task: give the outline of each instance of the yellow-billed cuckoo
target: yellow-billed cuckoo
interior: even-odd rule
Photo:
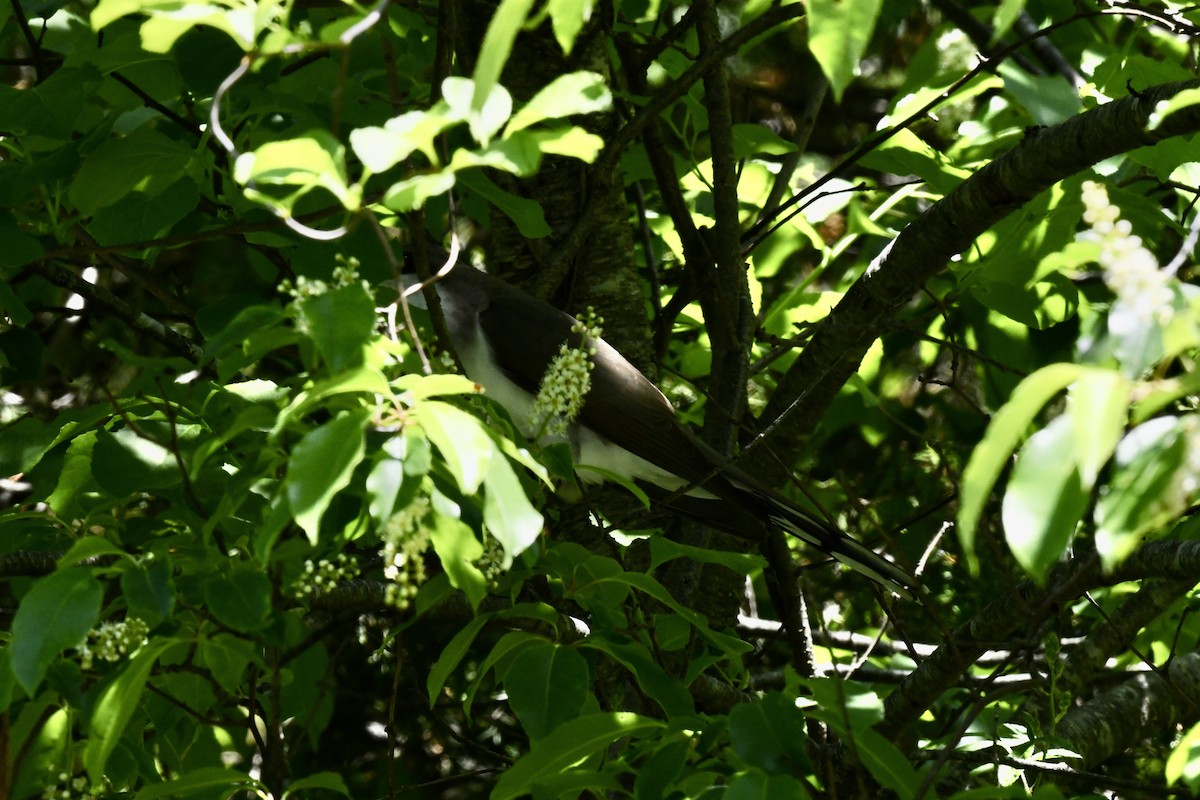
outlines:
[[[911,597],[912,578],[897,566],[765,486],[681,427],[669,401],[638,369],[602,339],[590,336],[591,384],[580,413],[567,431],[576,465],[594,466],[637,482],[653,498],[702,523],[744,539],[761,542],[768,527],[782,529],[903,596]],[[461,261],[445,269],[434,283],[452,342],[468,376],[507,410],[517,426],[528,426],[534,399],[550,362],[557,356],[564,341],[577,348],[584,340],[576,319]],[[445,252],[431,250],[429,261],[434,270],[448,262]],[[584,470],[577,475],[583,481],[601,481],[600,473]]]

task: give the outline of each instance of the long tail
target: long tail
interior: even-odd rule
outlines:
[[[766,495],[762,497],[768,507],[768,519],[777,527],[801,539],[816,549],[877,582],[889,590],[907,599],[914,599],[915,581],[909,574],[893,563],[854,539],[824,523],[819,522],[781,499]]]

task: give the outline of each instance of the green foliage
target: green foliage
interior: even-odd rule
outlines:
[[[1056,138],[1057,124],[1188,75],[1188,49],[1163,29],[1196,36],[1197,11],[1139,9],[1131,17],[1024,0],[961,4],[969,31],[928,3],[865,0],[693,5],[575,0],[336,5],[250,0],[100,0],[96,3],[16,3],[0,12],[0,387],[0,585],[8,622],[0,627],[0,793],[13,798],[435,797],[560,798],[1068,797],[1040,768],[1076,769],[1097,793],[1131,785],[1200,787],[1199,735],[1174,695],[1163,724],[1100,756],[1071,718],[1147,662],[1185,692],[1200,626],[1188,600],[1199,484],[1200,296],[1194,284],[1197,89],[1185,88],[1117,122],[1088,117],[1134,149],[1114,156],[1086,136]],[[488,266],[556,299],[610,304],[609,338],[661,367],[663,389],[688,425],[745,426],[740,467],[781,486],[784,472],[805,475],[796,501],[924,574],[920,602],[881,604],[860,580],[832,567],[803,573],[812,633],[797,625],[792,559],[821,560],[812,549],[733,545],[663,523],[644,488],[602,470],[580,470],[615,487],[573,486],[569,446],[534,442],[436,346],[436,323],[397,297],[400,255],[450,231],[471,236],[497,257]],[[1013,149],[1074,167],[1050,179],[1008,156]],[[1046,27],[1039,50],[1011,46],[1032,22]],[[971,243],[926,270],[943,239]]]

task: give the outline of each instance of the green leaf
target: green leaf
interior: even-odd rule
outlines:
[[[807,738],[805,716],[792,699],[779,692],[769,691],[755,702],[735,706],[729,715],[731,744],[740,758],[748,764],[762,769],[769,774],[785,774],[798,770],[803,774],[812,770],[804,750],[804,744]]]
[[[161,655],[176,643],[172,641],[156,641],[143,646],[118,675],[102,691],[96,701],[88,729],[88,737],[83,759],[86,770],[95,785],[103,784],[107,762],[135,711],[144,704],[142,693],[151,670]]]
[[[91,462],[93,477],[101,487],[119,497],[146,490],[173,486],[181,482],[182,476],[175,454],[164,445],[149,438],[148,430],[134,430],[126,426],[112,433],[105,430],[97,431]]]
[[[836,102],[840,102],[846,87],[855,77],[875,27],[882,5],[882,0],[811,0],[807,3],[809,32],[809,47],[829,81],[831,91]]]
[[[549,0],[547,7],[556,40],[563,51],[564,55],[569,55],[578,34],[584,25],[590,20],[594,5],[594,0]]]
[[[669,718],[696,713],[691,696],[682,682],[671,676],[660,666],[646,646],[631,639],[593,632],[582,644],[605,653],[628,669],[645,695],[659,705]]]
[[[8,211],[2,211],[0,215],[0,268],[13,269],[23,266],[41,257],[43,250],[41,243],[22,228]],[[8,283],[3,282],[9,296],[15,298]],[[1,309],[8,311],[9,299]],[[25,317],[23,325],[32,317]],[[26,308],[25,315],[30,314]],[[16,317],[13,322],[18,322]]]
[[[587,703],[590,693],[591,676],[586,660],[572,648],[545,642],[540,645],[523,648],[512,661],[505,673],[503,682],[511,706],[531,740],[542,740],[563,724],[578,717]]]
[[[1186,733],[1172,750],[1166,762],[1165,769],[1166,785],[1171,786],[1182,779],[1193,792],[1200,788],[1200,724],[1196,724]]]
[[[306,434],[296,445],[289,460],[285,483],[288,502],[296,521],[307,534],[311,543],[315,545],[318,541],[321,518],[336,494],[348,484],[365,451],[364,431],[372,413],[366,408],[343,412],[329,422]]]
[[[1170,115],[1200,103],[1200,88],[1189,88],[1181,91],[1170,98],[1158,103],[1149,118],[1147,126],[1148,130],[1156,130]]]
[[[443,101],[429,110],[408,112],[390,119],[381,127],[369,126],[350,131],[349,138],[352,149],[365,166],[373,172],[380,173],[407,159],[414,151],[423,153],[431,165],[441,164],[435,143],[444,130],[459,121],[449,111],[449,106]]]
[[[425,401],[417,407],[418,418],[428,437],[445,459],[462,492],[467,495],[474,495],[482,484],[492,462],[496,460],[503,460],[481,420],[457,407],[438,401]]]
[[[502,0],[493,14],[486,30],[473,75],[473,91],[469,108],[476,113],[481,113],[491,97],[504,66],[510,55],[515,39],[525,22],[533,6],[533,0]]]
[[[542,531],[544,522],[542,515],[534,508],[508,461],[501,455],[490,460],[485,478],[484,521],[488,530],[503,546],[507,561],[522,552],[535,542]]]
[[[1061,416],[1030,437],[1020,451],[1002,502],[1002,517],[1006,539],[1017,561],[1038,583],[1043,583],[1051,567],[1061,559],[1087,506],[1089,494],[1083,487],[1078,464],[1071,449],[1074,443],[1074,431],[1069,417]]]
[[[271,580],[254,564],[237,564],[226,573],[210,579],[205,585],[204,594],[207,608],[216,618],[229,627],[239,631],[251,631],[260,630],[270,622],[271,600]]]
[[[347,797],[351,796],[350,792],[343,779],[339,774],[332,772],[321,772],[291,781],[283,796],[284,800],[298,792],[319,789],[335,792]]]
[[[1078,466],[1083,490],[1090,492],[1103,466],[1108,462],[1124,432],[1133,385],[1117,372],[1097,369],[1085,371],[1069,388],[1067,415],[1071,420],[1074,442],[1072,450],[1073,458]]]
[[[487,580],[474,563],[484,554],[484,548],[471,528],[460,520],[435,513],[433,526],[430,530],[430,541],[448,575],[451,584],[465,594],[473,610],[477,611],[480,603],[487,592]]]
[[[1027,0],[999,0],[992,19],[993,34],[991,40],[993,44],[998,43],[1009,31],[1013,24],[1023,11]]]
[[[868,769],[878,782],[904,800],[915,797],[921,784],[921,778],[908,759],[897,747],[871,728],[863,728],[855,732],[855,751],[859,759]]]
[[[364,350],[374,335],[376,319],[374,298],[361,282],[356,281],[320,294],[303,298],[297,302],[299,328],[310,337],[332,374],[344,372],[362,364]]]
[[[506,135],[510,134],[545,120],[565,118],[569,116],[599,112],[611,107],[612,97],[602,76],[593,72],[580,71],[560,76],[541,90],[510,119],[505,130]]]
[[[755,155],[769,155],[782,156],[797,151],[797,146],[793,143],[786,140],[764,125],[755,123],[739,123],[732,126],[734,157],[739,160],[749,158]]]
[[[430,670],[426,685],[431,708],[435,707],[441,696],[442,690],[449,677],[467,653],[476,636],[486,623],[490,621],[492,615],[481,615],[473,619],[456,634],[446,646]]]
[[[383,203],[388,208],[399,212],[409,211],[423,206],[427,199],[443,194],[451,190],[455,184],[455,174],[452,170],[420,175],[392,184],[385,192]]]
[[[803,785],[790,775],[768,775],[756,769],[752,769],[738,775],[731,780],[722,796],[722,800],[803,800],[810,796]]]
[[[473,137],[484,146],[488,145],[494,135],[504,127],[512,112],[513,104],[511,94],[501,85],[493,84],[488,90],[481,103],[475,104],[478,97],[472,80],[460,77],[448,77],[443,81],[442,88],[443,96],[454,117],[466,119]]]
[[[33,696],[54,659],[66,649],[78,646],[98,620],[104,591],[88,568],[70,568],[57,571],[36,581],[18,605],[12,624],[11,653],[11,668],[17,681],[29,696]]]
[[[160,558],[153,560],[146,559],[140,564],[130,564],[122,573],[120,581],[123,596],[128,604],[130,614],[146,621],[152,628],[172,615],[175,605],[175,590],[171,564],[165,559]]]
[[[961,500],[958,516],[958,531],[972,574],[978,574],[978,566],[974,545],[976,528],[984,507],[1001,472],[1036,416],[1050,399],[1079,377],[1085,368],[1072,364],[1056,364],[1045,367],[1024,379],[1007,402],[993,418],[982,441],[976,446],[964,471],[960,496]]]
[[[133,800],[157,800],[161,798],[176,798],[202,792],[211,795],[213,790],[220,790],[220,796],[228,796],[230,789],[243,789],[257,793],[261,796],[268,794],[266,788],[259,782],[245,774],[219,767],[206,767],[189,771],[174,780],[146,787],[137,792]]]
[[[1153,419],[1131,430],[1117,445],[1112,476],[1101,495],[1096,508],[1096,546],[1105,569],[1111,569],[1125,559],[1142,541],[1145,536],[1168,524],[1188,507],[1190,496],[1183,485],[1188,457],[1188,440],[1197,424],[1195,415],[1182,418],[1164,417]]]
[[[469,190],[480,196],[514,222],[522,236],[527,239],[543,238],[551,234],[551,229],[546,221],[542,206],[536,202],[502,190],[489,179],[484,171],[476,169],[468,169],[458,174],[458,181]]]
[[[474,698],[485,677],[493,667],[504,662],[504,660],[523,648],[543,644],[546,640],[537,634],[515,631],[506,634],[499,640],[477,668],[475,677],[465,693],[463,705],[464,711],[469,714],[474,702]]]
[[[331,132],[314,128],[298,138],[270,142],[251,152],[241,154],[235,163],[234,178],[243,185],[258,184],[296,187],[296,191],[285,200],[278,201],[281,207],[291,211],[296,200],[314,189],[323,188],[340,201],[347,210],[357,210],[361,201],[361,191],[349,185],[346,170],[344,146]]]
[[[528,793],[534,784],[557,775],[587,757],[602,753],[618,738],[643,736],[664,726],[662,722],[626,712],[588,714],[561,725],[556,731],[556,735],[546,740],[522,757],[501,775],[490,796],[490,800],[513,800]]]
[[[556,155],[575,158],[591,164],[603,149],[605,144],[604,140],[599,136],[586,131],[578,126],[572,126],[531,132],[539,154]],[[538,166],[538,162],[532,162],[526,169],[516,171],[520,176],[536,170]]]
[[[147,126],[142,126],[125,137],[107,141],[84,161],[68,192],[71,201],[84,215],[91,215],[101,208],[116,203],[136,189],[151,198],[164,191],[198,164],[193,148],[171,139]]]

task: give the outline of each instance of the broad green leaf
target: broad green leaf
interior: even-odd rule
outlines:
[[[993,44],[1000,42],[1007,34],[1016,20],[1023,11],[1027,0],[999,0],[992,18],[993,35],[991,40]]]
[[[916,797],[918,791],[922,784],[921,777],[906,756],[893,744],[871,728],[863,728],[855,732],[855,752],[859,760],[864,764],[879,783],[903,800]]]
[[[296,191],[288,198],[276,201],[290,212],[296,200],[313,189],[323,188],[340,201],[347,210],[357,210],[361,201],[361,190],[349,185],[346,168],[344,146],[330,131],[313,129],[298,138],[270,142],[253,151],[239,155],[235,164],[234,178],[243,185],[258,184],[296,187]]]
[[[1061,559],[1087,506],[1089,494],[1083,487],[1079,467],[1072,449],[1076,439],[1071,420],[1066,416],[1060,416],[1030,437],[1020,451],[1002,502],[1002,519],[1007,542],[1018,562],[1038,583],[1043,583],[1051,567]]]
[[[445,459],[462,492],[467,495],[475,495],[489,471],[492,462],[503,459],[480,419],[456,407],[440,401],[432,400],[421,403],[417,408],[418,419],[430,439]]]
[[[944,194],[950,191],[971,175],[969,171],[955,166],[945,154],[940,152],[908,130],[900,130],[864,157],[862,163],[868,166],[902,175],[915,175],[926,181],[931,187]]]
[[[342,777],[338,774],[333,772],[321,772],[291,781],[283,795],[284,800],[299,792],[317,789],[322,789],[340,794],[347,797],[352,796]]]
[[[178,461],[174,453],[158,441],[150,439],[147,429],[133,430],[127,426],[111,433],[105,430],[97,431],[91,463],[93,477],[99,485],[116,496],[122,496],[141,491],[172,486],[180,483],[182,479]]]
[[[1016,99],[1038,125],[1049,126],[1058,124],[1077,115],[1082,109],[1082,102],[1075,88],[1059,75],[1034,75],[1009,63],[1000,63],[998,73],[1003,78],[1007,93]]]
[[[371,172],[380,173],[407,159],[413,152],[422,152],[431,165],[438,166],[441,162],[435,144],[437,137],[458,120],[450,114],[446,102],[440,102],[427,111],[415,111],[402,114],[389,120],[381,127],[372,126],[355,129],[349,133],[350,144],[355,154]]]
[[[1179,111],[1200,103],[1200,88],[1188,88],[1167,99],[1158,103],[1149,118],[1147,126],[1148,130],[1156,130],[1171,115]]]
[[[366,487],[369,504],[368,508],[372,518],[378,521],[386,521],[391,517],[395,508],[396,500],[404,481],[404,467],[403,462],[394,458],[380,458],[372,468],[366,479]]]
[[[443,95],[453,117],[466,119],[472,135],[482,145],[488,145],[494,135],[502,129],[512,113],[513,103],[511,95],[502,85],[494,84],[490,87],[482,103],[477,106],[476,101],[475,85],[472,80],[459,77],[447,77],[442,84]]]
[[[213,680],[226,691],[232,694],[239,690],[248,668],[252,663],[262,666],[254,641],[224,633],[218,635],[205,637],[197,642],[197,663],[211,674]]]
[[[362,364],[364,351],[374,334],[376,319],[374,298],[361,282],[356,281],[320,294],[306,297],[297,302],[299,329],[310,337],[332,374],[344,372]]]
[[[578,717],[586,705],[590,694],[591,676],[586,660],[574,648],[548,643],[524,648],[515,657],[505,672],[503,682],[511,707],[520,720],[525,731],[533,741],[543,740],[561,725]]]
[[[857,74],[859,63],[865,54],[884,0],[810,0],[807,4],[809,31],[809,46],[827,78],[835,101],[840,102],[845,89]]]
[[[700,563],[711,563],[720,564],[739,574],[746,575],[767,567],[767,563],[764,557],[758,553],[726,551],[688,545],[677,542],[662,536],[652,536],[649,540],[651,556],[650,572],[663,564],[677,558],[687,558]]]
[[[1171,786],[1181,780],[1194,792],[1200,788],[1200,723],[1190,729],[1173,748],[1166,762],[1165,769],[1166,785]]]
[[[600,136],[588,132],[577,126],[571,126],[548,130],[540,130],[533,132],[535,141],[541,154],[557,155],[575,158],[588,163],[594,162],[606,143]],[[532,169],[537,170],[537,164],[533,163]]]
[[[165,235],[174,225],[196,209],[200,199],[200,193],[195,181],[188,176],[175,182],[157,194],[134,191],[115,203],[100,208],[85,226],[99,244],[108,246],[146,241]]]
[[[430,174],[419,175],[393,184],[386,190],[383,202],[387,208],[397,211],[409,211],[423,206],[427,199],[443,194],[451,190],[455,183],[455,173],[451,171],[443,171]]]
[[[228,796],[233,789],[244,789],[248,792],[255,792],[261,796],[267,796],[267,790],[261,783],[245,774],[220,767],[207,767],[189,771],[170,781],[145,787],[134,796],[134,800],[157,800],[161,798],[176,798],[202,792],[211,797],[213,790],[219,790],[222,796]]]
[[[486,30],[473,75],[473,91],[469,108],[479,114],[492,97],[493,90],[510,55],[514,42],[533,6],[533,0],[501,0],[493,14]]]
[[[754,702],[735,706],[729,716],[731,742],[736,753],[747,764],[760,768],[769,774],[787,774],[798,770],[804,773],[812,770],[803,748],[807,738],[805,716],[792,699],[778,692],[770,691]]]
[[[372,413],[366,408],[343,412],[329,422],[307,433],[295,446],[290,457],[285,481],[288,503],[297,522],[314,545],[318,542],[321,518],[336,494],[348,484],[365,451],[364,431]]]
[[[480,394],[480,386],[463,375],[439,373],[428,375],[409,374],[399,377],[394,384],[397,391],[406,393],[406,403],[409,397],[417,401],[439,396]]]
[[[128,604],[129,614],[145,620],[152,628],[172,615],[174,610],[176,596],[171,563],[163,558],[154,559],[144,558],[141,563],[128,565],[122,572],[120,582],[123,596]]]
[[[489,533],[499,541],[505,550],[506,564],[536,541],[543,528],[543,517],[532,505],[524,489],[506,458],[499,455],[489,461],[485,478],[484,521]]]
[[[605,653],[628,669],[634,677],[645,695],[660,706],[669,718],[695,713],[694,705],[685,685],[677,678],[670,676],[657,662],[646,646],[631,639],[619,638],[614,635],[606,636],[595,632],[585,640],[582,645],[594,648]]]
[[[433,708],[441,698],[442,691],[448,678],[466,655],[477,634],[491,620],[491,615],[482,615],[474,618],[457,633],[446,646],[430,670],[426,685],[427,693],[430,700],[430,707]]]
[[[541,90],[510,119],[505,130],[507,135],[542,121],[598,112],[611,108],[612,98],[604,79],[597,73],[582,71],[560,76]]]
[[[1072,364],[1055,364],[1044,368],[1027,377],[1016,389],[1007,403],[994,416],[982,440],[975,448],[963,474],[958,521],[958,531],[972,574],[979,572],[974,543],[978,521],[1000,474],[1036,416],[1050,399],[1077,379],[1085,368]]]
[[[257,566],[250,564],[239,564],[222,574],[212,578],[205,584],[204,593],[207,608],[216,618],[229,627],[239,631],[253,631],[261,629],[270,622],[272,588],[270,579]]]
[[[80,645],[99,617],[104,590],[88,568],[70,568],[57,571],[36,581],[19,603],[12,623],[11,652],[11,668],[17,681],[29,696],[33,696],[51,664],[64,650]]]
[[[1186,509],[1196,489],[1188,491],[1185,482],[1195,483],[1195,476],[1187,471],[1189,439],[1195,439],[1196,417],[1160,417],[1139,425],[1128,433],[1117,446],[1112,477],[1102,491],[1096,510],[1096,548],[1106,569],[1111,569],[1125,559],[1143,540],[1145,536],[1170,523]]]
[[[1097,369],[1085,371],[1069,388],[1066,414],[1071,420],[1074,440],[1073,457],[1078,467],[1083,490],[1090,492],[1103,466],[1107,463],[1124,431],[1133,385],[1117,372]]]
[[[153,130],[148,126],[142,126],[127,136],[108,140],[85,160],[68,192],[71,201],[84,215],[91,215],[104,206],[112,205],[136,190],[153,197],[169,187],[197,165],[196,154],[192,148]]]
[[[19,226],[10,212],[0,212],[0,268],[11,269],[22,266],[41,257],[43,250],[41,243]],[[14,299],[16,295],[11,293],[11,287],[7,291]],[[9,287],[8,282],[3,282],[4,287]],[[6,302],[3,310],[8,311]]]
[[[94,493],[98,487],[93,475],[93,454],[98,431],[87,431],[73,438],[68,445],[54,490],[47,499],[47,505],[59,515],[67,518],[85,513],[79,506],[90,488]]]
[[[172,641],[156,641],[143,646],[118,675],[102,691],[96,701],[88,729],[88,736],[83,758],[85,767],[94,784],[102,784],[105,776],[105,766],[133,713],[144,704],[142,693],[150,672],[161,655],[176,643]]]
[[[493,667],[504,664],[505,660],[521,649],[545,643],[546,639],[540,635],[519,631],[514,631],[504,635],[496,644],[477,668],[476,674],[464,696],[463,708],[465,712],[469,714],[474,702],[474,698],[485,677]]]
[[[797,779],[785,774],[769,775],[755,768],[736,775],[721,796],[723,800],[803,800],[811,796]]]
[[[547,237],[551,232],[542,208],[537,202],[502,190],[491,181],[483,170],[469,169],[458,173],[458,181],[466,188],[482,197],[512,220],[522,235],[527,239],[535,239]]]
[[[797,146],[793,143],[786,140],[764,125],[752,123],[739,123],[732,126],[734,157],[740,160],[757,155],[768,155],[781,156],[797,151]]]
[[[579,32],[590,19],[594,6],[594,0],[549,0],[547,7],[555,37],[564,54],[569,55]]]
[[[453,586],[463,592],[474,610],[478,610],[478,606],[487,592],[487,580],[474,563],[484,554],[484,548],[471,528],[461,520],[435,513],[433,525],[430,530],[430,541]]]
[[[603,753],[616,739],[645,735],[664,726],[662,722],[626,712],[589,714],[561,725],[554,735],[523,756],[501,775],[490,796],[490,800],[513,800],[526,794],[536,782],[553,777],[589,756]]]
[[[669,796],[667,789],[681,776],[691,748],[690,737],[661,743],[646,760],[642,768],[637,771],[634,787],[634,800],[659,800]]]
[[[123,550],[100,535],[85,535],[73,543],[66,553],[57,560],[56,567],[60,569],[74,566],[85,560],[101,556],[117,556],[125,558],[131,557]]]

